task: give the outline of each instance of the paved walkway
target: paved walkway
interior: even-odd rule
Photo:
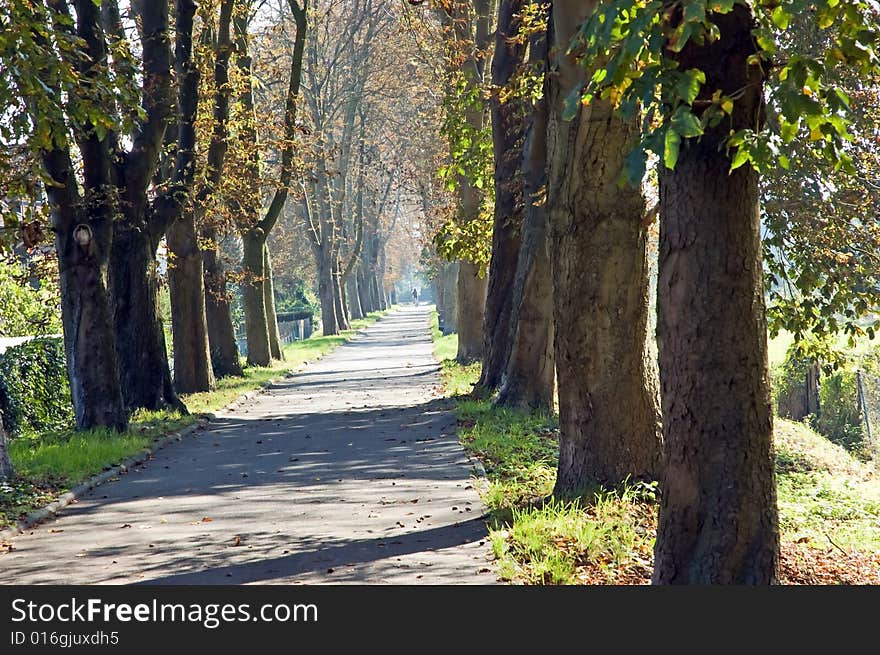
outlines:
[[[0,579],[4,583],[70,583],[233,584],[256,583],[382,583],[489,584],[495,581],[481,505],[471,477],[473,467],[454,436],[454,418],[437,394],[438,368],[432,357],[427,308],[409,306],[386,317],[349,343],[297,374],[219,418],[210,428],[162,450],[143,468],[134,470],[67,508],[59,517],[13,540],[14,550],[0,556]]]

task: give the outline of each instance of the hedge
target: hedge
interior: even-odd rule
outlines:
[[[46,431],[64,430],[75,422],[65,360],[63,341],[60,337],[39,337],[22,344],[10,348],[0,356],[0,407],[3,413],[3,423],[9,437],[34,436]]]

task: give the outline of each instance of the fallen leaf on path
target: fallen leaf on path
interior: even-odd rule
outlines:
[[[62,529],[54,529],[54,528],[49,530],[50,533],[60,533],[65,531]]]
[[[233,540],[233,546],[236,547],[241,545],[241,538],[239,535],[235,535],[234,539]]]
[[[203,517],[201,520],[201,522],[205,523],[214,521],[213,520],[213,519],[209,517]]]
[[[120,529],[125,528],[131,528],[132,526],[131,524],[127,523],[126,523],[121,526],[120,525]]]

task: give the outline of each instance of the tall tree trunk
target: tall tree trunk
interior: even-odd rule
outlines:
[[[495,166],[494,175],[495,197],[491,261],[489,268],[484,319],[481,375],[476,387],[485,392],[494,392],[501,383],[511,349],[511,315],[514,283],[521,240],[523,208],[521,166],[524,135],[524,100],[512,98],[502,103],[497,92],[493,94],[490,104]],[[525,44],[515,38],[520,26],[519,15],[522,11],[525,0],[500,0],[494,54],[492,62],[492,85],[497,89],[505,88],[523,63]]]
[[[264,279],[263,288],[265,309],[269,334],[269,340],[270,352],[273,359],[284,361],[284,354],[278,324],[274,292],[274,283],[271,262],[271,258],[267,243],[263,245],[264,262]]]
[[[547,163],[548,81],[545,77],[544,95],[534,106],[523,163],[525,217],[521,244],[512,294],[510,350],[506,369],[496,401],[496,405],[534,409],[552,413],[555,376],[552,267],[549,252],[549,224],[546,205]],[[546,71],[548,51],[546,34],[533,39],[530,45],[530,62]]]
[[[222,375],[241,374],[238,351],[231,328],[231,316],[216,315],[221,305],[228,310],[228,304],[222,303],[211,308],[209,278],[195,225],[204,225],[205,213],[210,210],[214,195],[222,177],[228,143],[229,91],[229,62],[232,49],[230,28],[236,0],[221,0],[214,52],[214,90],[211,138],[200,186],[194,200],[192,209],[181,207],[180,215],[169,227],[166,237],[169,249],[175,258],[169,274],[174,352],[174,379],[178,391],[188,393],[209,391],[215,384],[215,371],[220,370]],[[194,151],[195,129],[198,107],[198,88],[196,84],[191,97],[180,102],[182,127],[188,127],[193,150],[182,164],[191,185],[195,184],[197,162]],[[215,349],[211,347],[208,318],[217,323],[215,340],[221,341],[224,328],[229,328],[228,341]],[[212,349],[218,350],[225,359],[218,364],[211,359]],[[213,228],[208,228],[212,249],[216,238]],[[203,30],[203,37],[209,37],[210,30]],[[222,291],[225,296],[225,278]]]
[[[203,233],[211,245],[204,251],[204,278],[206,317],[212,366],[215,377],[242,376],[243,372],[231,314],[230,297],[216,233],[212,228]]]
[[[348,277],[346,283],[346,293],[350,315],[352,319],[360,319],[364,318],[364,313],[360,301],[357,273],[353,271]]]
[[[487,289],[487,280],[485,276],[480,277],[478,265],[462,260],[459,264],[457,284],[457,318],[458,342],[457,361],[461,363],[469,363],[480,359],[482,352],[482,339],[483,319]]]
[[[209,346],[205,293],[203,259],[196,233],[193,214],[188,212],[168,228],[167,237],[168,248],[174,255],[168,270],[171,304],[175,388],[181,393],[205,392],[214,388],[215,382]]]
[[[768,584],[777,581],[779,539],[772,444],[772,416],[768,381],[766,327],[760,234],[758,175],[747,165],[730,172],[731,160],[722,144],[730,129],[757,128],[763,123],[763,76],[759,65],[747,61],[755,51],[752,14],[746,6],[736,5],[730,13],[712,15],[721,37],[709,46],[687,45],[676,58],[682,69],[699,68],[705,72],[704,96],[719,88],[725,95],[739,94],[731,120],[682,145],[674,172],[663,168],[660,178],[661,227],[658,293],[658,341],[663,403],[664,469],[654,572],[655,584]]]
[[[264,295],[264,240],[261,230],[248,230],[243,235],[243,257],[242,262],[246,277],[243,282],[242,287],[247,344],[247,363],[251,366],[269,366],[271,362],[271,354],[269,340],[269,332]]]
[[[338,257],[334,257],[332,272],[334,305],[339,330],[349,330],[350,326],[344,301],[340,274]]]
[[[3,426],[3,416],[0,411],[0,482],[10,482],[14,476],[14,471],[9,456],[7,436]]]
[[[357,282],[357,291],[362,313],[365,315],[375,310],[371,303],[370,292],[369,294],[368,284],[363,265],[359,265],[356,270]]]
[[[339,334],[339,326],[336,315],[335,291],[332,274],[332,265],[329,259],[329,255],[324,246],[315,247],[318,266],[317,274],[318,280],[318,294],[321,306],[322,334],[326,336]]]
[[[444,295],[444,323],[442,331],[444,335],[448,335],[457,332],[458,320],[458,296],[457,285],[459,266],[459,262],[449,262],[444,266],[443,273],[443,284],[445,288]]]
[[[597,99],[580,108],[571,122],[562,120],[563,102],[585,78],[584,69],[565,48],[595,4],[571,0],[554,0],[553,21],[558,73],[551,81],[551,110],[548,137],[549,184],[548,197],[552,237],[556,359],[560,409],[560,451],[555,496],[576,497],[596,483],[612,486],[628,479],[653,479],[660,473],[661,439],[657,381],[648,350],[648,271],[644,200],[639,190],[619,187],[626,156],[638,140],[638,121],[625,121],[614,112],[609,102]]]
[[[99,427],[108,427],[121,431],[127,427],[129,415],[122,394],[109,297],[105,284],[106,257],[109,250],[109,230],[104,230],[112,224],[112,213],[100,211],[100,206],[99,211],[90,216],[69,221],[55,221],[60,280],[63,328],[67,368],[77,429],[84,430]],[[81,246],[76,240],[75,235],[86,233],[84,226],[88,227],[89,241]],[[50,202],[55,194],[49,189]]]
[[[109,288],[113,306],[113,316],[117,355],[124,400],[130,409],[142,408],[156,410],[171,407],[181,411],[186,411],[172,384],[162,321],[159,312],[158,287],[158,267],[151,237],[133,218],[116,223],[110,259],[109,274]]]

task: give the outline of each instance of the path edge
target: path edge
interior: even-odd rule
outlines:
[[[66,507],[103,484],[150,460],[156,452],[193,434],[206,428],[217,419],[219,414],[237,409],[242,403],[264,393],[279,381],[293,377],[315,362],[336,351],[335,349],[313,360],[304,362],[294,369],[288,370],[278,377],[262,382],[258,388],[244,393],[226,405],[213,412],[202,414],[194,423],[169,433],[158,439],[141,452],[126,459],[119,464],[94,475],[75,486],[44,507],[34,510],[18,521],[13,526],[0,529],[0,541],[6,540],[19,536],[31,528],[52,518]],[[381,316],[373,324],[355,331],[351,339],[339,345],[340,348],[357,336],[362,334],[373,325],[383,320],[386,316]]]

